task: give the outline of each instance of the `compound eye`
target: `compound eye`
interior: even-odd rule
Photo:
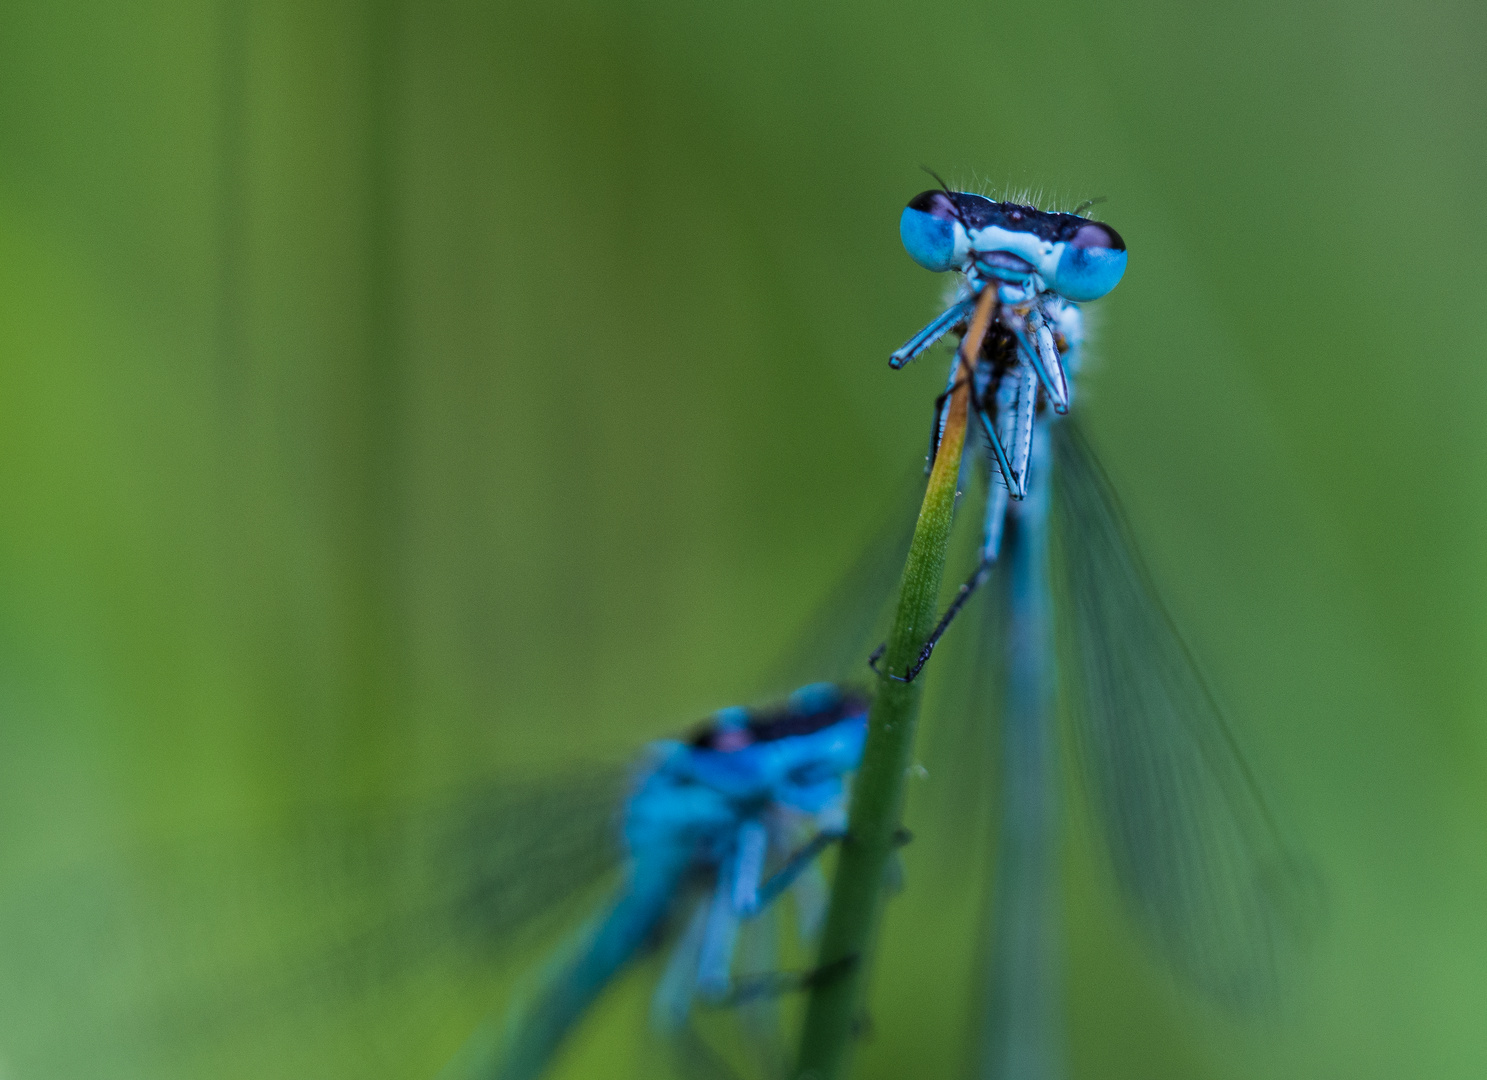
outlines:
[[[1089,222],[1081,227],[1070,242],[1071,246],[1077,248],[1103,248],[1120,251],[1125,251],[1125,245],[1122,239],[1114,229],[1102,223]]]
[[[1127,261],[1127,254],[1123,240],[1113,229],[1105,225],[1091,222],[1080,227],[1073,238],[1068,241],[1056,269],[1055,291],[1068,300],[1082,302],[1100,298],[1112,290],[1122,277]]]
[[[900,226],[901,239],[908,253],[920,265],[932,271],[941,272],[956,268],[961,261],[957,256],[958,239],[965,233],[959,221],[955,205],[944,191],[932,190],[922,193],[911,200],[902,215]]]
[[[813,715],[826,713],[840,704],[842,697],[841,691],[837,685],[827,682],[809,684],[798,689],[789,696],[789,705],[792,711],[800,714]]]

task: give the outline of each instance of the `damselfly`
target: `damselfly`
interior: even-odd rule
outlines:
[[[168,1080],[202,1077],[432,1075],[491,1005],[515,959],[578,922],[508,1026],[489,1024],[456,1063],[507,1078],[537,1076],[568,1030],[623,968],[664,940],[672,942],[653,992],[652,1018],[687,1054],[707,1050],[692,1021],[695,1002],[727,1006],[706,1019],[720,1036],[768,1019],[778,994],[795,986],[784,963],[807,951],[779,937],[772,915],[791,905],[799,934],[812,935],[825,894],[814,860],[841,832],[845,783],[860,757],[867,701],[853,692],[822,684],[808,686],[774,707],[722,709],[684,738],[651,743],[636,764],[571,769],[542,780],[499,779],[443,797],[381,808],[306,807],[279,828],[127,849],[46,876],[0,881],[0,1061],[7,1073],[44,1080],[89,1076]]]
[[[978,564],[910,669],[890,677],[913,679],[956,613],[999,564],[1007,575],[998,616],[1003,662],[981,657],[1004,672],[1002,811],[994,907],[984,1076],[1027,1079],[1059,1076],[1061,1051],[1056,869],[1059,837],[1055,644],[1061,644],[1086,786],[1115,874],[1142,928],[1180,972],[1227,1003],[1245,1003],[1268,990],[1294,927],[1298,874],[1215,702],[1152,587],[1112,488],[1072,415],[1083,334],[1079,303],[1103,297],[1119,282],[1127,262],[1125,244],[1113,228],[1090,219],[948,190],[932,190],[913,198],[901,217],[901,235],[908,252],[922,267],[960,274],[958,291],[947,309],[890,358],[900,368],[953,330],[966,335],[935,413],[937,441],[947,396],[965,379],[984,445],[985,511]]]
[[[688,741],[653,744],[650,765],[624,808],[625,880],[613,902],[567,944],[523,1007],[510,1019],[502,1047],[491,1057],[477,1040],[445,1075],[523,1080],[538,1076],[569,1029],[617,973],[683,905],[690,884],[703,883],[654,995],[652,1012],[657,1028],[673,1034],[683,1029],[695,998],[725,1004],[735,996],[734,955],[741,923],[768,908],[845,828],[844,778],[860,760],[866,725],[866,701],[829,684],[814,684],[796,692],[781,709],[754,711],[736,708],[721,711]],[[810,892],[797,922],[811,934],[819,918],[819,895]],[[780,972],[758,972],[765,983],[773,983]]]
[[[904,210],[899,228],[906,249],[919,265],[938,272],[956,270],[962,278],[954,303],[890,357],[890,365],[900,369],[953,330],[964,333],[977,306],[985,310],[983,336],[975,355],[951,366],[951,388],[964,378],[972,380],[971,404],[1001,483],[992,485],[987,498],[981,562],[902,679],[915,677],[964,601],[982,583],[995,559],[1008,515],[1009,501],[1027,498],[1037,415],[1049,406],[1058,414],[1068,413],[1083,333],[1078,303],[1101,298],[1117,285],[1128,261],[1124,242],[1112,228],[1072,213],[1047,212],[1014,203],[1001,203],[970,193],[933,190],[918,195]],[[948,391],[937,401],[932,453],[937,443]]]

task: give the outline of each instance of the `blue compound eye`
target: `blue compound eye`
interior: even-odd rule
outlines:
[[[908,253],[920,265],[932,271],[941,272],[956,268],[961,261],[957,256],[957,232],[963,233],[955,205],[945,191],[931,190],[916,196],[903,211],[900,227],[902,241]]]
[[[1089,223],[1082,226],[1067,244],[1056,269],[1055,291],[1070,301],[1081,302],[1097,299],[1111,291],[1122,277],[1127,261],[1127,254],[1123,240],[1113,229],[1103,224]]]
[[[841,702],[842,696],[840,689],[834,684],[827,682],[809,684],[797,690],[790,695],[789,702],[790,708],[797,713],[810,714],[824,713],[835,707]]]

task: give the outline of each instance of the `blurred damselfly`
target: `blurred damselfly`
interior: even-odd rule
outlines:
[[[403,808],[303,808],[282,828],[123,850],[47,877],[0,883],[0,1053],[6,1074],[49,1080],[83,1076],[151,1080],[280,1076],[431,1076],[494,1003],[514,958],[567,933],[506,1023],[485,1024],[449,1069],[448,1076],[536,1077],[582,1014],[623,969],[669,941],[652,997],[652,1024],[691,1073],[720,1053],[705,1037],[739,1034],[721,1055],[759,1051],[756,1072],[778,1074],[777,995],[795,987],[784,961],[810,951],[781,937],[774,917],[790,906],[798,936],[814,934],[825,890],[814,860],[841,833],[845,783],[860,757],[867,700],[830,684],[815,684],[773,707],[721,709],[686,737],[650,743],[634,764],[577,769],[542,780],[503,779]],[[697,1002],[717,1007],[701,1030],[692,1016]]]
[[[614,900],[559,951],[526,1001],[510,1019],[493,1055],[476,1038],[445,1076],[526,1080],[540,1075],[567,1031],[623,966],[671,920],[683,926],[652,1000],[653,1025],[665,1034],[683,1034],[694,999],[725,1005],[740,995],[733,967],[741,924],[768,909],[782,891],[805,880],[811,887],[797,888],[797,924],[807,938],[814,935],[822,899],[817,881],[799,877],[845,826],[845,777],[859,764],[866,725],[867,701],[824,682],[800,689],[781,708],[770,710],[725,709],[689,740],[653,743],[650,764],[624,805],[625,878]],[[755,971],[753,981],[774,984],[781,971]],[[744,985],[743,999],[756,988]]]

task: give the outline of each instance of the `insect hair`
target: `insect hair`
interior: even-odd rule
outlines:
[[[1051,192],[1041,186],[1015,185],[1010,182],[997,184],[987,179],[979,178],[973,173],[971,182],[959,189],[981,195],[994,201],[1025,206],[1044,212],[1069,213],[1082,216],[1092,207],[1108,200],[1104,195],[1080,199],[1057,192]]]

